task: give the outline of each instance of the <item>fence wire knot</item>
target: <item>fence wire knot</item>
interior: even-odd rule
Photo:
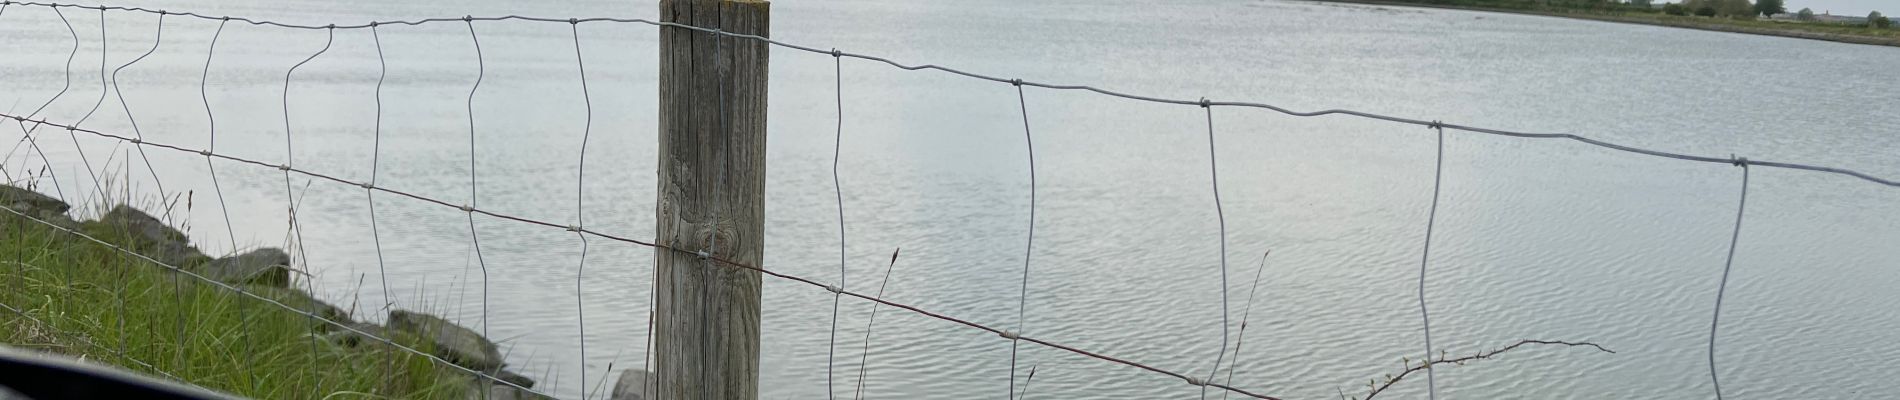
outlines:
[[[833,285],[825,285],[825,289],[835,294],[842,294],[843,289],[837,286]]]
[[[699,259],[704,260],[708,260],[711,258],[711,254],[705,250],[699,250],[695,252],[695,253]]]
[[[472,15],[465,15],[462,19],[463,21],[468,22],[472,22]]]
[[[1206,382],[1192,376],[1184,376],[1184,378],[1190,385],[1199,386],[1205,386]]]
[[[1019,87],[1021,86],[1023,81],[1020,79],[1011,79],[1010,82],[1013,86],[1017,86]]]
[[[566,227],[566,230],[570,232],[579,232],[583,229],[577,224],[575,225],[570,225]]]
[[[364,182],[366,183],[361,183],[358,185],[366,190],[374,190],[375,188],[373,184],[372,183]]]
[[[466,213],[472,213],[476,210],[471,206],[466,204],[459,207],[460,210],[465,212]]]
[[[829,54],[835,58],[838,58],[842,56],[842,52],[835,48],[832,48]]]
[[[1205,97],[1201,97],[1199,101],[1199,107],[1204,108],[1209,108],[1211,105],[1211,101]]]
[[[1444,124],[1439,120],[1432,120],[1427,126],[1428,129],[1438,130],[1442,130],[1444,128]]]
[[[577,18],[569,18],[568,21],[571,25],[577,25],[579,21],[578,20]]]
[[[999,336],[1012,340],[1020,340],[1020,334],[1006,330],[1002,330],[999,332]]]
[[[1730,156],[1732,165],[1746,168],[1749,163],[1748,159],[1745,157],[1737,157],[1732,154]]]

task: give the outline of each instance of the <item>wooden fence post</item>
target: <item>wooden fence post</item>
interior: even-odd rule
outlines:
[[[660,38],[658,193],[656,241],[677,251],[655,251],[654,382],[658,399],[721,399],[756,400],[758,391],[760,331],[761,277],[757,272],[723,265],[694,254],[703,250],[720,259],[755,266],[761,265],[763,249],[768,43],[676,27],[661,27]],[[766,37],[769,31],[769,2],[753,0],[661,0],[661,21]]]

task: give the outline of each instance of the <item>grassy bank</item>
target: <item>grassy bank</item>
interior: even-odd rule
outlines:
[[[1474,1],[1448,4],[1418,1],[1390,0],[1321,0],[1326,2],[1453,9],[1523,14],[1703,30],[1820,40],[1849,43],[1900,47],[1900,29],[1884,29],[1840,24],[1778,21],[1671,15],[1658,12],[1639,11],[1617,8],[1603,8],[1599,9],[1534,7],[1526,3]]]
[[[309,317],[215,286],[37,222],[0,210],[0,302],[10,309],[0,309],[0,338],[7,346],[51,352],[159,377],[168,377],[217,391],[248,397],[275,399],[342,398],[462,398],[470,389],[467,376],[455,374],[424,357],[380,345],[339,345],[332,335],[342,334]],[[257,291],[297,304],[288,290],[259,287]],[[121,234],[81,225],[81,229],[102,239]]]

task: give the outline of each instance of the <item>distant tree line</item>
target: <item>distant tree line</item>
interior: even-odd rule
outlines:
[[[1666,3],[1659,7],[1654,6],[1653,0],[1383,0],[1393,2],[1525,10],[1656,13],[1681,16],[1717,17],[1739,19],[1752,19],[1789,13],[1784,0],[1694,0]],[[1867,16],[1864,26],[1884,29],[1893,28],[1894,24],[1889,18],[1876,11]],[[1804,8],[1795,13],[1795,19],[1803,21],[1817,21],[1819,17],[1810,9]]]

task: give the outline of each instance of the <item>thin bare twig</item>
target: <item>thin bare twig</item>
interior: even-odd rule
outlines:
[[[1508,346],[1459,358],[1448,358],[1442,355],[1438,359],[1412,366],[1409,359],[1403,361],[1408,368],[1396,375],[1388,375],[1383,383],[1373,386],[1364,399],[1352,398],[1356,400],[1371,400],[1376,396],[1413,373],[1430,369],[1432,365],[1445,364],[1451,364],[1462,365],[1468,362],[1492,358],[1500,354],[1508,352],[1529,344],[1546,345],[1560,345],[1570,347],[1591,347],[1603,352],[1615,354],[1615,352],[1595,343],[1587,342],[1578,342],[1535,340],[1521,340]]]

